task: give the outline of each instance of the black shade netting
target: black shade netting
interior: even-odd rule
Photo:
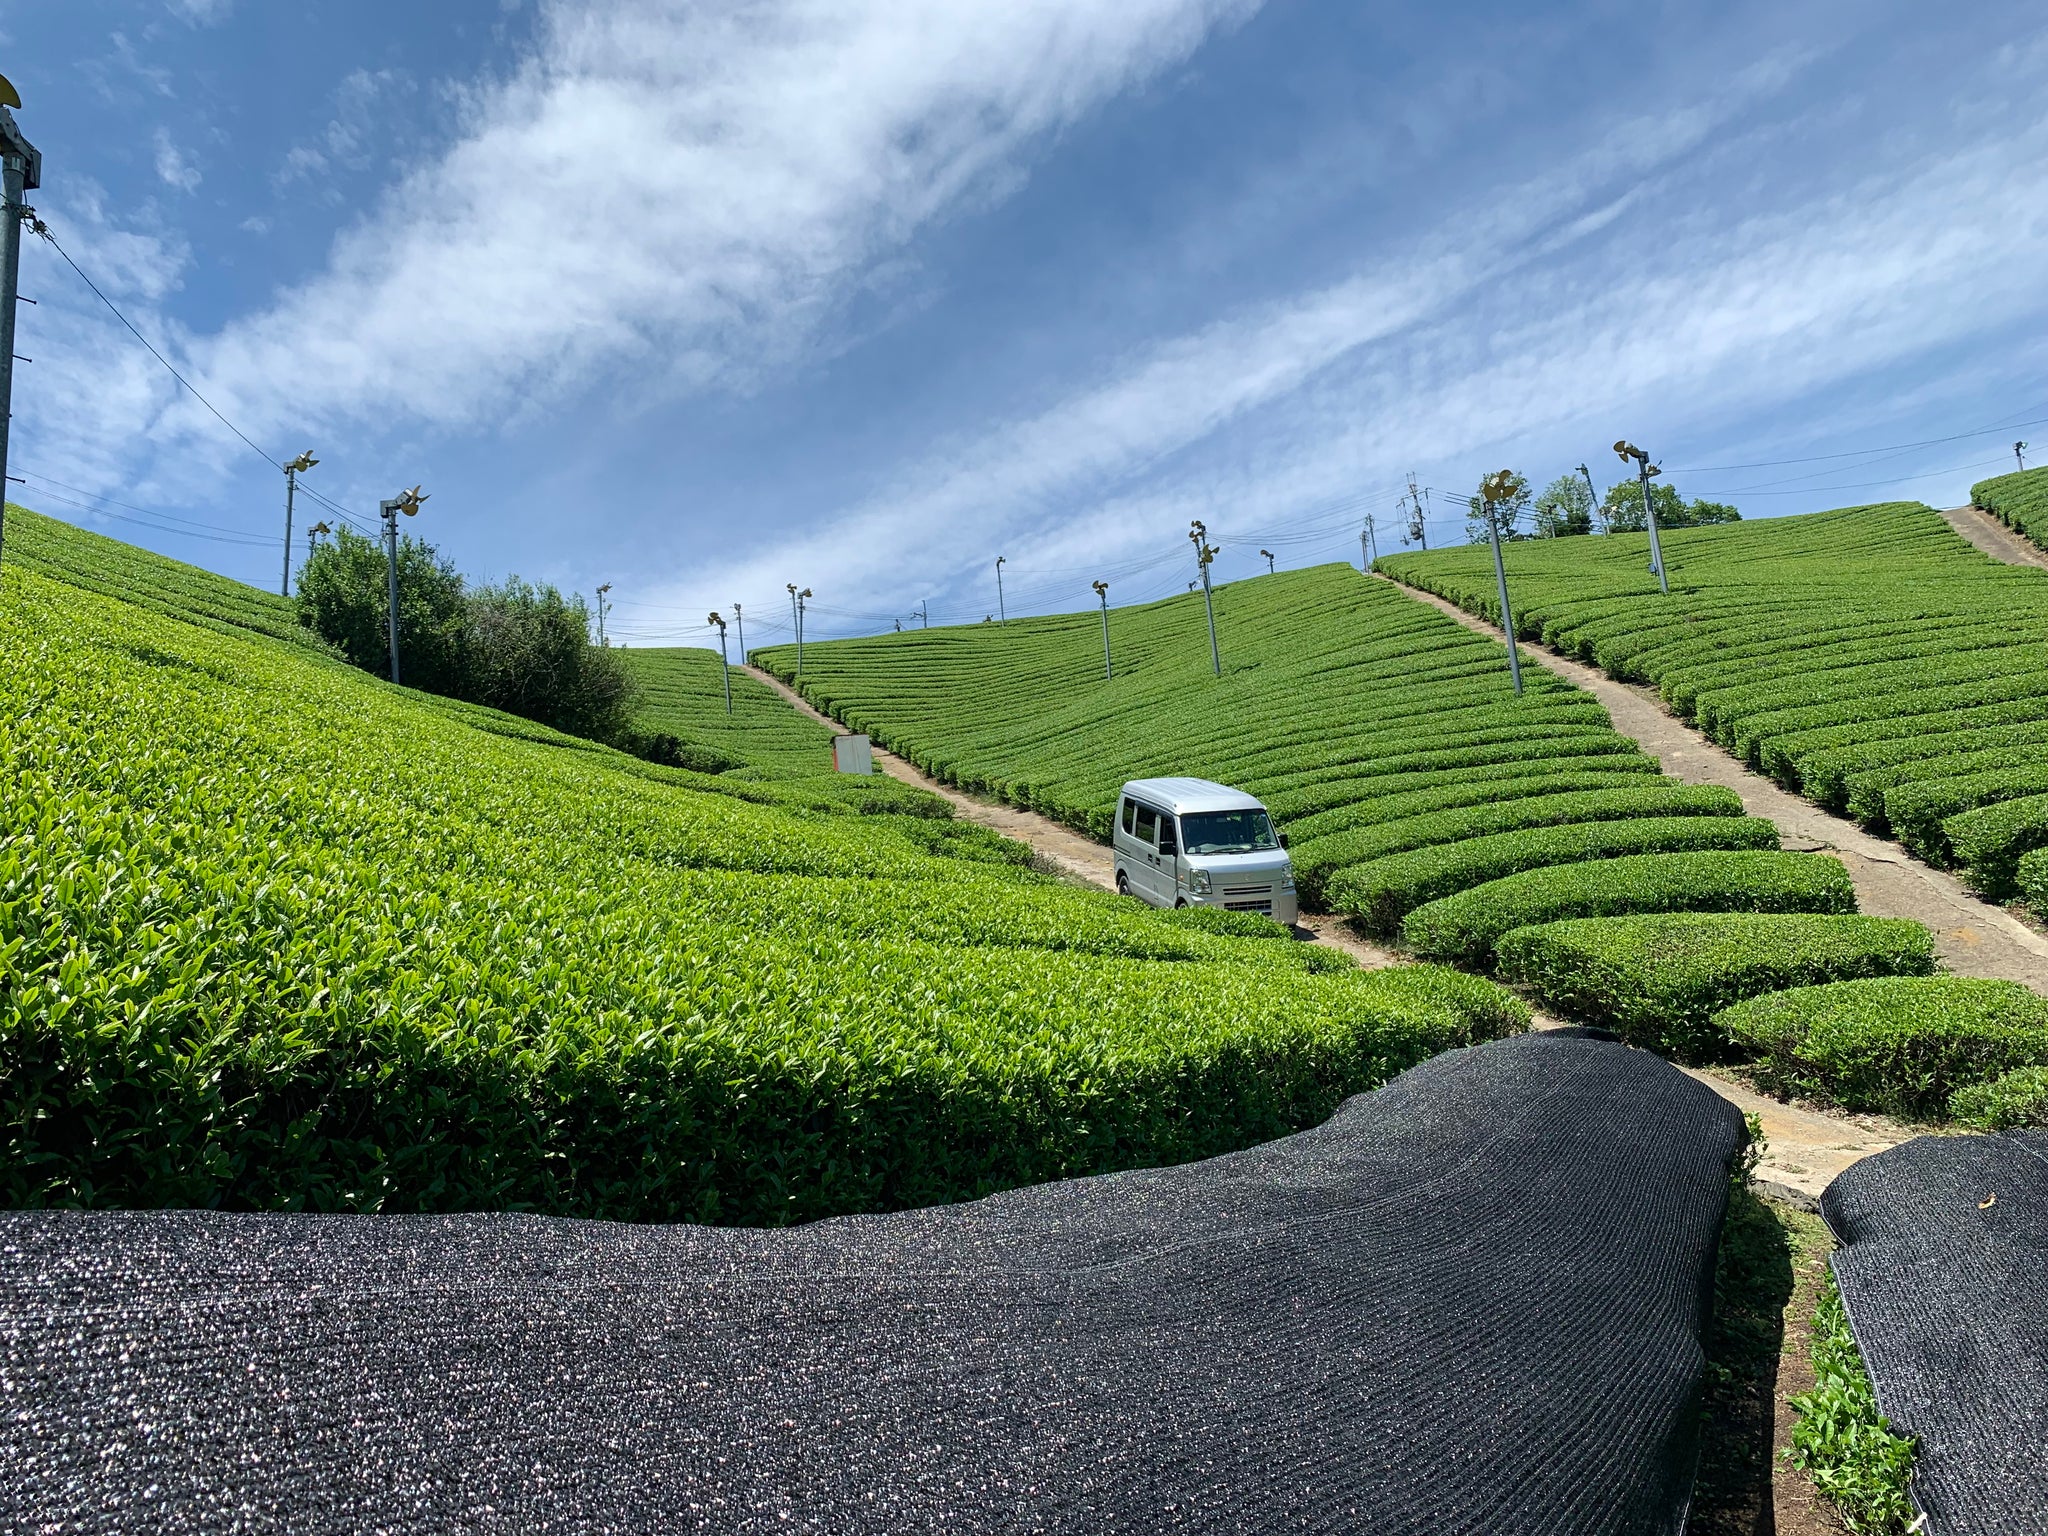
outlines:
[[[1919,1138],[1855,1164],[1832,1181],[1822,1198],[1822,1212],[1842,1244],[1833,1267],[1853,1331],[1882,1409],[1897,1430],[1919,1438],[1913,1494],[1936,1536],[2039,1536],[2048,1530],[2048,1130],[2003,1135]]]
[[[0,1216],[0,1294],[6,1366],[0,1525],[49,1531],[776,1532],[1676,1532],[1693,1474],[1705,1312],[1740,1117],[1712,1092],[1652,1056],[1597,1039],[1526,1036],[1441,1056],[1346,1104],[1323,1127],[1206,1163],[1052,1183],[955,1206],[765,1230],[640,1226],[499,1215],[411,1217],[192,1213],[14,1213]]]

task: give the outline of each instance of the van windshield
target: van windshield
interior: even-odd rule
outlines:
[[[1231,811],[1187,814],[1180,817],[1186,853],[1191,855],[1236,854],[1274,850],[1278,845],[1267,813],[1263,810]]]

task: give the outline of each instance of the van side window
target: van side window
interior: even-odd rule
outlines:
[[[1149,845],[1156,846],[1157,838],[1157,814],[1151,807],[1140,805],[1136,810],[1134,834],[1139,840]]]
[[[1166,855],[1178,855],[1178,846],[1175,818],[1170,814],[1162,813],[1159,822],[1159,851]]]
[[[1128,835],[1134,831],[1135,801],[1126,798],[1122,805],[1122,828]]]

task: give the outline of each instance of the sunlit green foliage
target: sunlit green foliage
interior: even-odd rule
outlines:
[[[1426,967],[1362,974],[1309,947],[1201,932],[1017,869],[999,838],[932,817],[933,796],[864,804],[797,781],[740,781],[659,768],[528,722],[398,689],[301,647],[176,621],[11,567],[0,580],[0,956],[0,1199],[6,1203],[424,1210],[507,1207],[630,1218],[770,1222],[961,1197],[1019,1182],[1217,1153],[1320,1120],[1342,1098],[1435,1051],[1520,1027],[1527,1011],[1489,982]]]
[[[2007,525],[2036,543],[2048,548],[2048,468],[2037,468],[1996,477],[1973,485],[1971,495],[1973,504],[1995,514]]]
[[[782,779],[832,774],[831,730],[794,709],[775,692],[738,667],[731,668],[732,714],[726,714],[719,653],[702,647],[624,648],[616,653],[636,685],[635,728],[645,732],[668,732],[683,742],[718,755],[747,777]]]
[[[1791,1456],[1835,1506],[1855,1536],[1902,1536],[1915,1523],[1909,1488],[1916,1442],[1895,1432],[1880,1410],[1832,1275],[1824,1286],[1813,1320],[1811,1359],[1816,1379],[1814,1390],[1788,1399],[1797,1419],[1792,1431]]]

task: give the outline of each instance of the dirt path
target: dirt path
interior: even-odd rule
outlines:
[[[1599,698],[1617,727],[1659,759],[1665,772],[1689,784],[1714,784],[1734,789],[1749,812],[1776,822],[1789,849],[1826,850],[1842,860],[1853,880],[1861,910],[1874,915],[1913,918],[1932,928],[1941,961],[1956,974],[2016,980],[2048,994],[2048,940],[2002,909],[1980,900],[1952,876],[1918,862],[1896,844],[1872,835],[1757,774],[1669,712],[1653,689],[1618,683],[1595,668],[1525,644],[1547,668]],[[1500,640],[1502,631],[1445,600],[1405,585],[1402,589],[1479,633]]]
[[[1994,514],[1972,505],[1943,511],[1941,515],[1959,535],[1981,551],[2002,562],[2048,569],[2048,553],[2023,536],[2006,527]]]
[[[1114,862],[1111,849],[1043,815],[965,793],[936,780],[899,755],[877,747],[872,750],[876,764],[889,776],[935,793],[950,802],[961,816],[1024,843],[1070,876],[1105,890],[1114,890]],[[1348,952],[1363,968],[1376,969],[1402,963],[1401,957],[1362,938],[1333,916],[1306,914],[1298,927],[1314,941]],[[841,735],[846,728],[812,706],[791,688],[763,670],[749,665],[739,668],[778,693],[803,714]]]

